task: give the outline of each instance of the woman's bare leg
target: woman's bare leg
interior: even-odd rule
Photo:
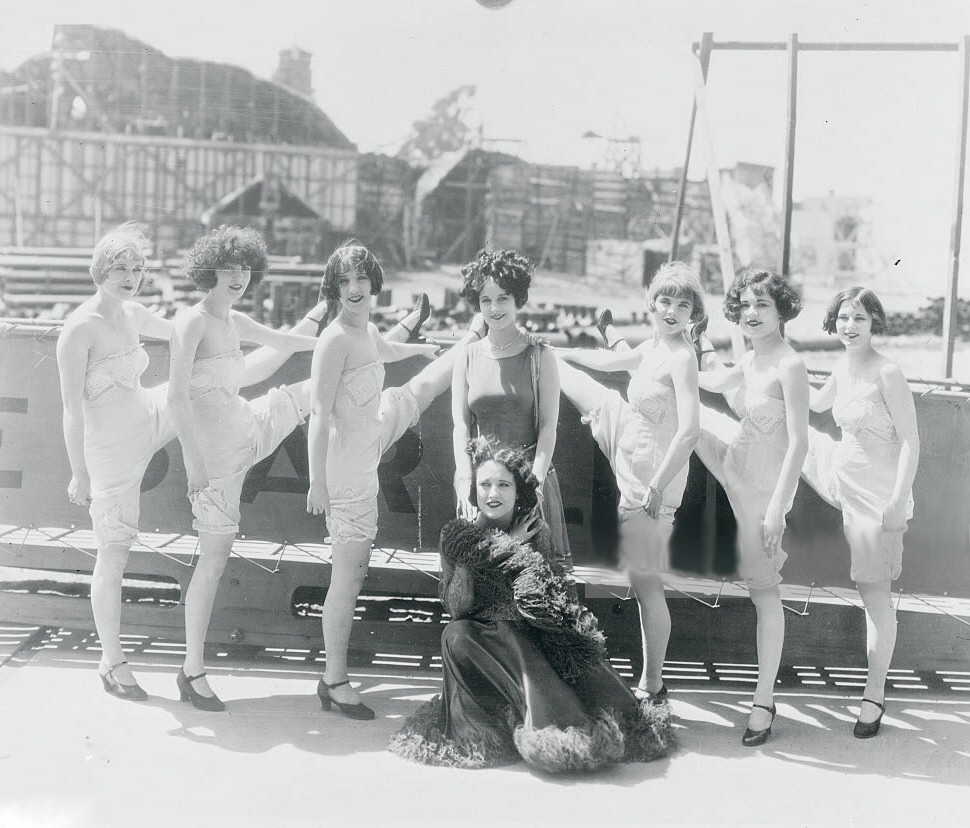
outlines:
[[[204,646],[216,593],[232,548],[235,534],[215,534],[199,532],[200,554],[184,599],[185,617],[186,655],[183,667],[186,676],[193,676],[204,672]],[[205,677],[192,682],[192,687],[203,696],[214,695]]]
[[[113,676],[123,684],[134,684],[135,680],[128,666],[122,663],[125,659],[120,640],[120,630],[122,595],[122,581],[129,554],[129,546],[122,544],[112,544],[99,548],[91,582],[91,603],[95,624],[102,650],[100,672],[106,673],[114,667]]]
[[[352,541],[333,544],[331,579],[322,610],[322,627],[326,653],[326,664],[323,680],[328,684],[340,683],[348,678],[348,653],[351,631],[356,603],[365,579],[369,563],[371,545],[369,541]],[[330,694],[335,700],[345,704],[355,704],[360,702],[360,695],[348,684],[331,690]]]
[[[858,584],[858,590],[864,604],[866,619],[868,672],[864,698],[880,703],[884,701],[886,679],[896,645],[897,624],[895,608],[892,603],[891,582],[887,580],[878,583]],[[882,711],[874,705],[863,704],[859,718],[863,723],[870,723],[876,720]]]
[[[751,599],[756,609],[757,623],[758,679],[753,699],[754,703],[770,708],[773,703],[773,692],[780,665],[784,640],[785,626],[784,610],[781,602],[779,587],[773,586],[765,589],[749,589]],[[771,716],[768,711],[758,708],[753,708],[749,717],[748,727],[754,730],[763,730],[771,725]]]

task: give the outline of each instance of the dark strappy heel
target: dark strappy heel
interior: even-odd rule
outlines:
[[[196,709],[211,712],[219,712],[224,711],[226,706],[216,695],[206,696],[199,693],[193,688],[191,682],[206,676],[205,671],[189,678],[185,673],[181,667],[176,679],[180,695],[180,701],[190,701]]]
[[[375,712],[369,707],[362,703],[350,704],[340,702],[330,696],[330,690],[349,684],[349,679],[331,684],[326,683],[322,677],[318,683],[316,691],[323,710],[329,711],[334,704],[340,712],[352,719],[361,720],[371,720],[375,718]]]
[[[876,720],[869,723],[864,723],[858,720],[855,723],[853,731],[854,738],[865,739],[874,737],[879,731],[882,719],[885,712],[885,704],[869,699],[863,698],[862,703],[867,702],[879,708],[880,712]]]
[[[639,700],[644,701],[648,701],[651,706],[661,706],[669,703],[669,692],[664,682],[658,692],[652,693],[643,688],[638,686],[635,691],[635,697]]]
[[[770,707],[755,703],[753,703],[751,708],[759,708],[765,710],[771,714],[771,720],[767,728],[760,730],[753,730],[750,728],[746,728],[742,738],[742,744],[746,746],[758,746],[764,744],[767,740],[771,733],[772,724],[776,714],[776,707],[773,703]]]
[[[122,661],[109,668],[106,673],[99,673],[101,679],[105,690],[109,694],[121,699],[135,701],[145,701],[148,697],[147,692],[136,682],[133,684],[125,684],[119,681],[114,675],[114,671],[120,667],[127,664],[127,661]]]
[[[430,316],[430,305],[427,293],[421,293],[418,298],[411,312],[417,311],[419,315],[418,319],[412,330],[402,322],[398,324],[408,332],[409,337],[408,342],[417,342],[421,340],[420,330],[423,324]]]

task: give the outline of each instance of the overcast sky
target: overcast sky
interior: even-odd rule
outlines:
[[[803,40],[950,41],[970,32],[969,0],[927,0],[923,2],[840,0],[709,0],[514,0],[502,10],[488,10],[473,0],[197,0],[191,3],[127,0],[0,0],[0,66],[9,69],[50,46],[52,24],[85,22],[116,27],[172,56],[188,56],[241,65],[262,77],[272,76],[280,49],[296,44],[312,52],[316,101],[361,150],[392,152],[436,99],[460,84],[474,84],[486,138],[521,139],[518,151],[536,162],[588,164],[602,147],[581,137],[587,130],[616,137],[639,136],[646,167],[672,167],[682,162],[693,84],[691,45],[707,29],[719,39],[780,41],[793,31]],[[829,192],[870,197],[891,213],[884,228],[889,237],[914,224],[903,204],[945,215],[951,201],[956,142],[959,69],[956,54],[815,54],[801,57],[795,192],[797,198]],[[785,123],[785,54],[720,52],[713,59],[709,88],[717,162],[725,167],[738,159],[781,166]],[[918,246],[946,249],[948,227],[934,218]],[[693,174],[703,176],[702,154]]]

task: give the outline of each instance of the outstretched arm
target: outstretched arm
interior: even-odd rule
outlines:
[[[766,550],[773,551],[780,550],[788,506],[792,501],[808,448],[808,416],[809,386],[805,365],[798,356],[789,356],[781,360],[778,370],[778,376],[784,399],[788,445],[779,476],[767,508],[763,531]]]
[[[632,372],[638,368],[643,358],[642,345],[634,349],[621,351],[616,351],[601,349],[569,348],[554,348],[555,355],[561,359],[586,368],[607,372],[628,371]]]
[[[644,506],[649,516],[655,519],[659,517],[659,510],[662,504],[662,492],[688,461],[699,436],[699,407],[698,374],[694,353],[677,352],[671,361],[671,376],[674,388],[678,420],[678,428],[669,445],[663,459],[649,482],[648,501]]]
[[[829,410],[833,405],[836,393],[836,380],[834,374],[831,374],[819,388],[810,387],[809,398],[809,406],[811,411],[816,412],[823,412]]]
[[[380,360],[385,363],[397,362],[417,355],[429,359],[433,359],[440,349],[438,345],[431,343],[413,344],[388,340],[381,336],[379,331],[374,323],[369,323],[368,331],[377,349]]]
[[[133,318],[137,329],[140,335],[162,340],[170,341],[174,333],[174,325],[173,321],[156,316],[143,306],[138,303],[131,303],[133,307]]]
[[[900,453],[892,496],[884,511],[883,526],[886,531],[903,531],[906,527],[906,515],[909,496],[917,471],[920,449],[917,419],[912,392],[900,368],[893,363],[887,362],[880,371],[881,390],[892,418],[893,424],[901,443]]]
[[[289,331],[276,330],[257,322],[239,311],[232,311],[232,318],[241,340],[267,346],[288,354],[300,351],[309,351],[314,349],[317,343],[317,338],[313,336],[303,335]]]
[[[472,519],[476,511],[469,498],[472,476],[471,460],[466,451],[471,434],[472,416],[468,404],[467,353],[465,345],[456,345],[457,351],[455,356],[452,380],[453,451],[456,468],[454,482],[459,514],[467,519]]]

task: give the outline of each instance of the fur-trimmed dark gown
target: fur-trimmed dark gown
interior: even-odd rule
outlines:
[[[546,527],[530,544],[513,540],[506,532],[482,529],[461,519],[448,523],[441,533],[441,600],[452,618],[442,633],[443,693],[417,710],[392,740],[389,750],[405,758],[425,764],[483,768],[523,761],[545,772],[591,770],[612,762],[653,760],[664,756],[674,747],[668,709],[641,704],[606,660],[605,640],[594,614],[569,596],[562,576],[542,554],[548,538]]]

